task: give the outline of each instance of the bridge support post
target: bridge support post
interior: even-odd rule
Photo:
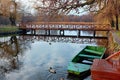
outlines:
[[[96,35],[96,31],[94,30],[93,35],[94,39]]]
[[[61,36],[61,31],[60,29],[59,35]]]
[[[33,29],[31,29],[31,34],[33,34]]]
[[[77,37],[80,37],[81,33],[80,35],[80,30],[78,30],[78,34]]]
[[[48,30],[48,34],[50,37],[50,30]]]

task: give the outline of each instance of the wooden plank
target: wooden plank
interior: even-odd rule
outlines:
[[[91,55],[85,54],[80,54],[79,56],[83,58],[93,59],[98,58],[99,60],[100,56]]]
[[[103,54],[102,52],[93,50],[91,49],[85,49],[84,51],[94,55],[98,55],[99,56]]]

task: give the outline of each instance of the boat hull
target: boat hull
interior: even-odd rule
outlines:
[[[72,74],[78,75],[78,76],[82,74],[87,71],[89,71],[90,67],[90,65],[79,63],[70,62],[68,66],[68,72]]]
[[[120,78],[120,64],[116,64],[116,62],[110,62],[104,59],[95,59],[92,66],[91,67],[91,75],[93,80],[102,80],[100,79],[105,80],[119,80]]]
[[[119,51],[117,52],[116,52],[112,54],[105,59],[95,59],[91,68],[91,72],[92,78],[94,80],[101,80],[99,79],[106,80],[119,80],[120,78],[120,51]]]
[[[89,71],[93,61],[93,59],[101,59],[103,56],[106,49],[107,48],[96,46],[86,46],[83,50],[78,53],[72,60],[73,61],[69,62],[68,67],[67,71],[68,69],[68,73],[74,74],[75,75],[79,75],[79,76],[88,71]]]

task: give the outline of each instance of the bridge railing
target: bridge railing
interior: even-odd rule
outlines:
[[[38,30],[36,29],[47,30],[89,30],[87,31],[92,30],[103,31],[107,31],[111,30],[111,28],[109,24],[103,24],[91,22],[30,22],[26,23],[21,23],[20,26],[21,29],[34,29]]]

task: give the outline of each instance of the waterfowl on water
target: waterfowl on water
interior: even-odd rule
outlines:
[[[49,68],[49,72],[50,72],[55,74],[56,72],[56,70],[51,67]]]
[[[52,43],[49,43],[50,46]]]
[[[64,80],[64,78],[60,78],[60,80]]]

